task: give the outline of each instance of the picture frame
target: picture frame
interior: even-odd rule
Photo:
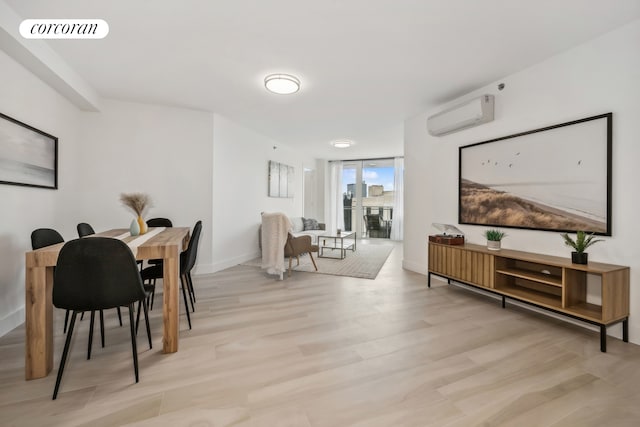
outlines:
[[[293,167],[274,161],[269,161],[268,170],[268,193],[269,197],[290,198],[294,198],[294,183],[295,171]]]
[[[458,223],[464,224],[563,232],[583,231],[599,235],[611,236],[611,211],[612,113],[607,113],[459,147]]]
[[[0,113],[0,184],[4,184],[51,189],[58,189],[58,138],[4,114]]]

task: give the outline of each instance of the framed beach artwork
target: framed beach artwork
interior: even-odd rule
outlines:
[[[611,235],[611,165],[612,140],[612,113],[595,116],[459,147],[459,224],[467,224],[567,232],[584,231],[601,235]]]
[[[57,175],[57,154],[58,138],[41,131],[33,127],[0,113],[0,183],[5,184],[56,189],[58,188]]]

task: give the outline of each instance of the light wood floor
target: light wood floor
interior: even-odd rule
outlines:
[[[153,350],[149,350],[142,328],[139,335],[141,382],[134,384],[128,327],[119,328],[114,312],[108,313],[106,330],[107,344],[104,350],[94,343],[92,360],[85,360],[89,320],[80,321],[57,401],[50,400],[62,346],[62,311],[56,310],[55,370],[46,379],[24,381],[24,327],[20,327],[0,339],[0,426],[60,426],[85,425],[94,427],[123,425],[150,426],[334,427],[347,426],[640,426],[640,347],[609,337],[607,354],[599,352],[599,338],[596,332],[512,306],[502,310],[499,301],[438,281],[428,290],[424,276],[401,270],[402,247],[398,244],[375,281],[298,272],[280,283],[253,267],[239,266],[214,274],[195,278],[198,301],[191,332],[182,314],[179,353],[161,355],[161,311],[152,311]]]

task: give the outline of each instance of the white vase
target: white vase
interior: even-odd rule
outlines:
[[[494,241],[488,240],[487,243],[487,249],[492,250],[496,250],[496,251],[501,249],[501,241]]]
[[[140,233],[140,227],[137,218],[134,218],[131,223],[130,226],[130,234],[133,236],[138,236]]]

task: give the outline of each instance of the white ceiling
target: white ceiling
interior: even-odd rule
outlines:
[[[23,18],[97,18],[108,21],[111,33],[103,40],[57,40],[48,42],[102,97],[193,108],[216,112],[286,145],[302,148],[313,157],[332,158],[377,157],[402,154],[403,120],[502,78],[640,17],[640,0],[317,0],[4,0]],[[303,86],[296,95],[272,95],[263,88],[263,76],[276,71],[298,75]],[[329,140],[351,138],[358,143],[348,151],[329,147]]]

